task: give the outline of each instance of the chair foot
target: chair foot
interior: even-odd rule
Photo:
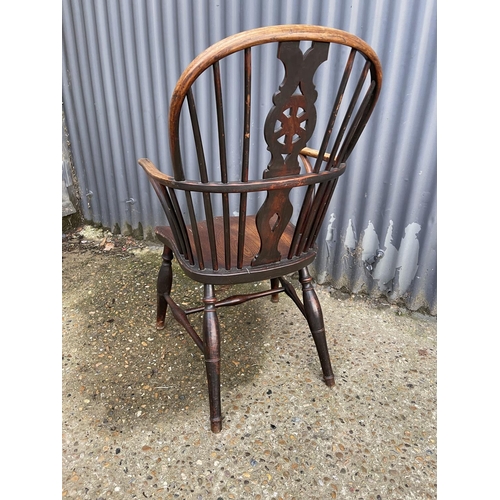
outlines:
[[[220,332],[217,314],[214,304],[216,301],[214,289],[213,285],[205,284],[203,301],[205,305],[203,317],[204,354],[207,376],[210,410],[210,419],[212,432],[217,433],[221,431],[222,427],[221,405],[220,384]]]
[[[323,316],[320,303],[312,284],[312,279],[306,267],[299,271],[299,280],[302,284],[304,308],[309,327],[315,343],[323,373],[324,380],[327,386],[331,387],[335,385],[334,376],[331,364],[326,340]]]
[[[171,263],[173,256],[171,249],[165,245],[162,257],[162,264],[158,273],[157,286],[157,310],[156,327],[159,331],[165,327],[165,320],[167,308],[167,302],[164,296],[165,294],[169,295],[171,290],[172,282],[172,272]]]
[[[156,330],[160,330],[164,329],[165,325],[165,319],[166,315],[167,305],[165,298],[161,295],[157,293],[157,309]]]
[[[211,430],[213,433],[217,433],[221,432],[222,428],[222,419],[211,419]]]

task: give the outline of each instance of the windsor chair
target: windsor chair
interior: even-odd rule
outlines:
[[[180,76],[171,98],[169,117],[169,136],[173,175],[162,173],[147,157],[139,160],[160,200],[169,225],[156,227],[155,231],[164,248],[157,284],[157,329],[164,329],[167,307],[204,354],[208,384],[211,430],[220,433],[222,426],[220,387],[220,332],[216,309],[271,295],[274,302],[283,291],[294,302],[306,319],[314,340],[326,385],[334,386],[334,377],[328,351],[322,312],[307,266],[314,261],[317,251],[316,240],[340,175],[374,108],[381,88],[382,70],[378,57],[369,45],[354,35],[332,28],[304,25],[283,25],[249,30],[229,37],[211,46],[194,59]],[[186,275],[203,285],[203,306],[187,309],[181,308],[170,295],[172,283],[172,260],[174,255]],[[261,82],[274,72],[263,67],[272,59],[266,53],[256,56],[256,70],[252,69],[254,50],[273,44],[274,65],[285,74],[272,99],[270,109],[260,129],[251,119],[260,116]],[[323,73],[322,82],[328,95],[321,105],[329,108],[321,130],[315,132],[317,119],[315,75],[322,64],[331,58],[335,65],[331,73]],[[262,281],[270,282],[270,289],[217,300],[214,286]],[[188,315],[203,312],[202,337],[194,330]],[[286,277],[296,271],[302,290],[302,301]],[[255,149],[263,135],[269,153],[265,164]],[[241,130],[233,123],[239,116],[241,120]],[[341,48],[341,55],[334,55],[333,48]],[[213,118],[199,115],[213,113]],[[313,137],[318,149],[311,146]]]

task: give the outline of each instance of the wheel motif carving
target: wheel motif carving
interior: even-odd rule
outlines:
[[[306,138],[306,123],[309,118],[309,114],[306,109],[305,97],[301,95],[295,95],[288,101],[289,107],[283,111],[277,121],[274,136],[275,141],[281,144],[280,151],[281,154],[287,154],[291,153],[293,149],[293,145],[299,141],[304,141]]]

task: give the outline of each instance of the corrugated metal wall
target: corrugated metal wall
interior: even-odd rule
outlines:
[[[242,30],[275,24],[300,23],[330,26],[352,32],[369,43],[379,55],[384,71],[382,93],[374,113],[349,162],[351,166],[340,181],[318,242],[320,250],[314,271],[318,281],[355,292],[365,291],[373,295],[384,295],[393,300],[402,299],[411,310],[422,308],[436,314],[436,1],[374,0],[368,1],[292,0],[63,0],[63,102],[75,166],[83,202],[82,210],[86,219],[117,231],[149,236],[154,225],[165,221],[160,205],[137,161],[141,157],[150,157],[163,171],[170,167],[167,124],[170,94],[181,72],[196,55],[214,42]],[[262,74],[259,84],[272,95],[276,88],[274,75]]]

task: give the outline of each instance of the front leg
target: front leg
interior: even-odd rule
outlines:
[[[326,340],[323,316],[320,303],[312,284],[312,279],[306,267],[299,271],[299,280],[302,284],[304,308],[306,317],[316,346],[322,369],[325,383],[330,387],[335,385],[334,376],[332,369]]]
[[[156,328],[160,330],[164,328],[165,324],[165,319],[167,308],[167,302],[165,298],[165,294],[170,295],[172,283],[172,272],[171,263],[173,256],[171,249],[165,245],[162,257],[162,264],[158,273],[157,286],[157,313]]]
[[[204,284],[204,299],[203,331],[204,353],[207,375],[210,409],[210,419],[212,432],[217,433],[221,431],[222,427],[220,384],[220,330],[215,305],[216,299],[213,285],[209,284]]]

